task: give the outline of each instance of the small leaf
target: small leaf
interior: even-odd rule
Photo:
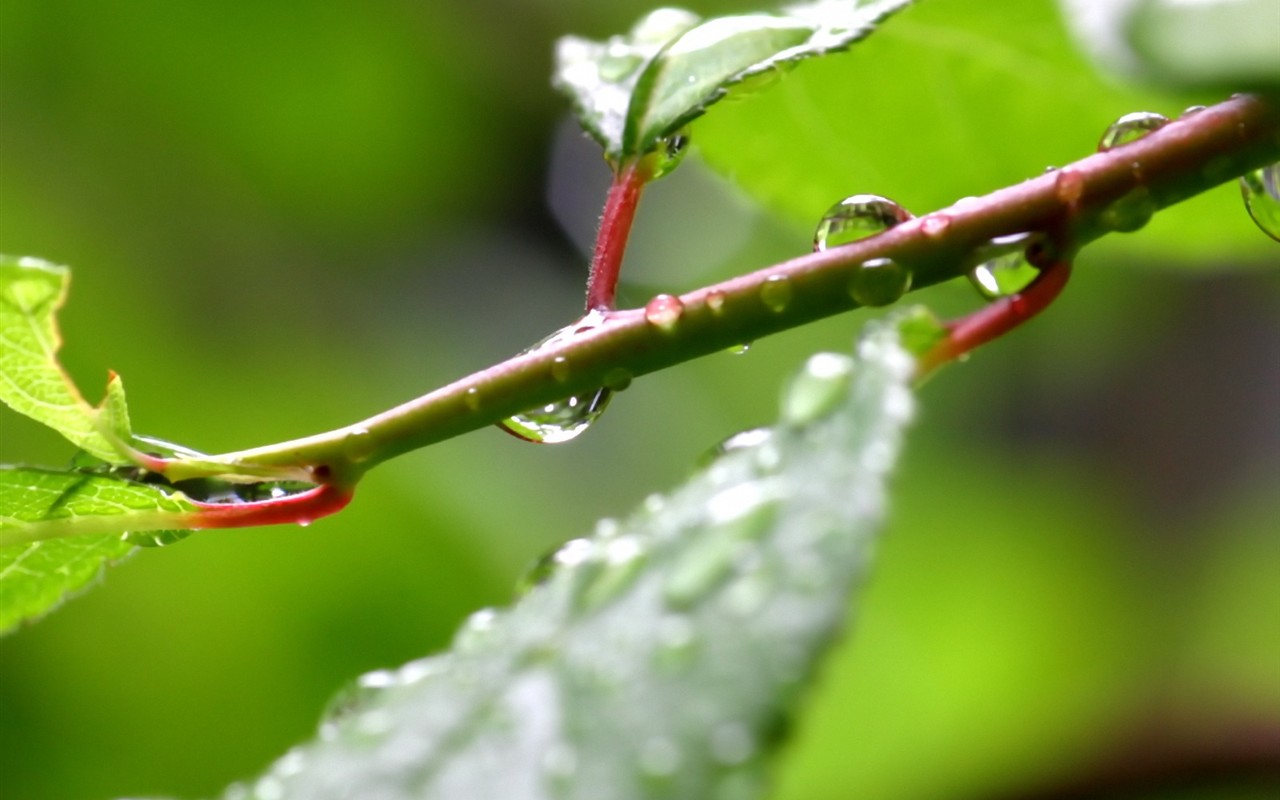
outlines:
[[[770,758],[784,738],[797,698],[844,621],[850,591],[863,571],[884,512],[884,484],[914,404],[909,385],[915,362],[899,343],[897,325],[879,322],[861,342],[856,359],[828,353],[815,356],[783,393],[780,425],[734,438],[683,487],[664,497],[655,496],[625,522],[602,522],[592,537],[569,542],[534,573],[540,581],[508,611],[478,611],[458,634],[450,653],[367,676],[334,703],[317,740],[292,751],[254,785],[233,787],[226,796],[335,800],[360,795],[392,800],[493,797],[507,800],[759,797]]]
[[[20,467],[0,467],[0,600],[0,635],[21,622],[43,615],[98,575],[102,566],[131,552],[139,536],[124,531],[150,531],[156,543],[166,543],[175,537],[163,533],[191,525],[197,507],[180,493],[167,492],[159,487],[108,475],[73,471],[64,472]]]
[[[16,411],[55,429],[78,447],[101,459],[114,463],[127,463],[118,446],[103,433],[98,411],[85,400],[56,359],[61,342],[55,316],[65,299],[70,275],[68,268],[28,257],[16,258],[0,255],[0,399]],[[112,375],[104,402],[107,429],[123,443],[131,440],[123,388],[117,375]]]
[[[760,13],[721,17],[699,22],[697,15],[678,9],[659,9],[640,20],[627,35],[596,42],[572,36],[562,38],[557,46],[555,84],[572,97],[581,123],[605,148],[606,157],[618,163],[656,150],[661,141],[701,114],[713,103],[723,98],[731,86],[808,58],[845,49],[870,33],[876,23],[909,4],[910,0],[880,0],[872,2],[823,0],[790,6],[775,14]]]

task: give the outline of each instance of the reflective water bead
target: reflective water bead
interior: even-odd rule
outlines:
[[[1142,111],[1126,114],[1110,125],[1104,133],[1099,142],[1098,151],[1104,152],[1139,139],[1147,134],[1168,124],[1169,120],[1163,115],[1153,112]]]
[[[760,297],[763,304],[771,310],[779,313],[786,309],[790,302],[793,294],[791,282],[786,275],[771,275],[760,288]]]
[[[991,256],[968,273],[969,281],[985,299],[992,300],[1016,294],[1026,288],[1039,274],[1039,270],[1027,260],[1026,253],[1032,237],[1026,233],[994,238],[983,250],[990,251]]]
[[[1147,224],[1154,215],[1157,209],[1156,203],[1149,190],[1144,186],[1138,186],[1109,205],[1100,216],[1100,220],[1103,225],[1118,232],[1132,232],[1138,230]]]
[[[911,283],[911,273],[894,259],[878,258],[865,262],[857,267],[851,275],[848,284],[848,291],[852,299],[860,305],[866,307],[873,307],[889,305],[897,301],[909,290]]]
[[[688,149],[690,139],[687,126],[660,140],[657,144],[657,149],[645,156],[645,161],[648,163],[652,181],[661,178],[673,171],[683,159]]]
[[[572,440],[581,434],[597,419],[601,416],[613,394],[612,390],[602,387],[591,393],[572,396],[514,416],[498,423],[499,427],[518,438],[535,443],[556,444]]]
[[[192,530],[165,530],[162,531],[128,532],[121,535],[123,540],[139,547],[164,547],[186,538],[192,534]]]
[[[713,290],[707,294],[705,301],[708,308],[715,314],[720,314],[723,310],[726,298],[724,293],[718,290]]]
[[[813,245],[814,251],[824,251],[830,248],[862,239],[882,232],[911,219],[912,215],[892,200],[873,194],[858,194],[847,197],[834,205],[824,214],[815,231]]]
[[[682,301],[677,297],[667,294],[659,294],[653,298],[645,305],[644,312],[645,318],[651,324],[665,331],[673,330],[683,314],[684,308]]]
[[[741,355],[747,353],[751,347],[750,341],[728,347],[725,352],[735,355]]]
[[[1280,162],[1252,171],[1240,178],[1241,191],[1249,214],[1258,227],[1274,239],[1280,242]]]
[[[536,443],[555,444],[571,440],[581,434],[602,414],[613,393],[608,388],[602,387],[594,391],[568,397],[516,415],[497,424],[501,429],[521,439]],[[576,336],[592,331],[605,323],[605,312],[593,310],[576,322],[555,332],[524,352],[529,353],[560,345]],[[568,379],[568,361],[559,360],[551,365],[552,376],[561,381]]]
[[[366,428],[354,428],[347,433],[343,440],[342,447],[342,455],[352,463],[360,463],[368,459],[373,453],[375,449],[375,443],[373,435]]]
[[[632,376],[630,372],[620,367],[609,369],[605,374],[603,380],[606,388],[617,393],[626,390],[631,384],[632,380]]]

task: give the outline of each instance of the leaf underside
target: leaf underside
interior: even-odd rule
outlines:
[[[508,610],[477,612],[459,633],[450,653],[366,676],[331,709],[317,740],[293,750],[254,784],[232,787],[226,798],[264,797],[333,800],[359,795],[391,800],[473,797],[531,800],[549,798],[759,797],[766,766],[786,731],[797,697],[846,616],[849,592],[862,572],[884,509],[884,484],[914,402],[908,385],[915,361],[900,346],[897,326],[881,322],[860,344],[856,360],[830,354],[815,356],[784,393],[780,425],[735,437],[683,487],[663,497],[656,496],[624,522],[603,521],[591,537],[568,543],[543,565],[541,581]]]
[[[570,95],[582,126],[604,146],[606,158],[619,163],[655,150],[663,140],[706,111],[735,85],[794,65],[801,60],[848,48],[873,30],[875,24],[909,4],[911,0],[875,0],[871,2],[821,0],[787,7],[778,12],[719,17],[703,21],[691,12],[667,7],[643,17],[629,32],[600,43],[574,36],[563,37],[556,45],[555,86]]]

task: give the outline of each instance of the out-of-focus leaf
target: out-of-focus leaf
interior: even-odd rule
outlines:
[[[185,496],[150,485],[106,475],[3,466],[0,470],[0,634],[21,622],[44,614],[96,576],[103,565],[128,553],[139,540],[125,531],[167,531],[191,525],[195,507]],[[154,545],[167,543],[173,536],[152,535]]]
[[[1119,86],[1095,74],[1076,49],[1052,0],[999,4],[969,0],[921,3],[845,54],[823,59],[788,75],[771,91],[744,103],[727,104],[698,122],[697,138],[702,156],[755,197],[799,223],[815,226],[830,205],[850,194],[873,193],[888,196],[917,214],[948,206],[965,196],[984,194],[1092,154],[1106,126],[1130,111],[1155,111],[1173,119],[1188,105],[1223,99],[1222,95],[1168,95]],[[1232,184],[1158,213],[1146,227],[1133,235],[1105,237],[1088,252],[1124,250],[1132,263],[1135,252],[1173,264],[1271,258],[1273,244],[1253,229]]]
[[[757,81],[800,60],[844,49],[870,33],[876,23],[909,4],[910,0],[821,0],[787,7],[777,13],[744,14],[703,20],[682,9],[662,8],[642,18],[628,33],[600,43],[569,35],[557,44],[555,85],[571,96],[582,126],[604,146],[607,158],[617,161],[644,155],[727,94],[729,87],[749,79]]]
[[[508,611],[479,611],[460,632],[450,653],[367,676],[331,710],[316,741],[290,752],[253,785],[234,787],[226,796],[326,800],[362,795],[390,800],[469,797],[554,798],[759,797],[768,762],[786,733],[795,702],[843,621],[849,594],[864,568],[885,508],[884,485],[914,403],[909,387],[915,361],[901,344],[897,324],[880,322],[862,339],[855,359],[829,353],[814,356],[783,393],[779,426],[734,437],[681,489],[651,499],[625,522],[603,521],[591,537],[571,541],[534,571],[534,587]]]
[[[1177,0],[1059,0],[1062,12],[1080,47],[1091,55],[1102,68],[1125,77],[1173,87],[1206,87],[1222,91],[1263,88],[1280,89],[1280,7],[1272,0],[1199,0],[1193,3]]]
[[[68,268],[32,258],[0,256],[0,399],[16,411],[53,428],[79,447],[96,457],[112,463],[125,463],[119,448],[103,434],[103,426],[122,442],[130,441],[129,422],[123,388],[118,376],[111,375],[102,413],[87,403],[56,359],[61,340],[56,323],[56,313],[65,300],[70,274]]]

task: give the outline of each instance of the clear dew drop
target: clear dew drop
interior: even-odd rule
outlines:
[[[848,290],[850,297],[862,307],[875,307],[889,305],[900,299],[911,287],[911,272],[891,258],[878,258],[866,261],[855,269],[849,279]]]
[[[629,388],[633,379],[631,373],[621,367],[608,370],[604,376],[604,383],[606,388],[614,392],[619,392],[624,391]]]
[[[670,174],[680,164],[688,150],[691,141],[687,126],[661,139],[658,143],[655,150],[644,157],[651,174],[651,179],[656,180]]]
[[[557,444],[572,440],[585,431],[604,411],[613,393],[608,387],[602,387],[591,392],[571,396],[513,416],[497,424],[501,429],[523,440],[543,444]],[[596,329],[606,321],[602,311],[592,311],[578,321],[555,332],[524,352],[529,353],[560,345],[574,337]],[[558,381],[567,381],[571,369],[569,361],[558,357],[551,365],[551,376]],[[478,394],[473,402],[470,390],[466,396],[466,402],[475,409],[479,404]]]
[[[1280,241],[1280,162],[1252,171],[1240,178],[1241,191],[1248,212],[1259,228],[1275,240]]]
[[[571,540],[553,551],[542,556],[529,567],[517,582],[517,590],[519,594],[524,594],[536,587],[545,583],[555,574],[562,569],[571,569],[585,563],[595,555],[596,547],[589,539],[580,539]]]
[[[830,248],[873,236],[911,219],[912,215],[892,200],[873,194],[857,194],[845,198],[834,205],[824,214],[815,231],[813,245],[814,251],[824,251]]]
[[[793,289],[790,279],[784,275],[771,275],[760,288],[760,298],[762,303],[773,312],[779,313],[785,310],[790,303],[793,295]]]
[[[849,357],[834,353],[817,353],[809,358],[804,367],[790,382],[784,391],[781,406],[782,418],[794,425],[807,424],[831,412],[848,393],[854,363]]]
[[[718,290],[713,290],[708,293],[705,299],[706,304],[713,314],[718,315],[723,312],[726,298],[725,294]]]
[[[368,459],[373,453],[375,449],[374,437],[369,430],[362,428],[354,428],[344,437],[342,445],[342,454],[349,461],[355,465]]]
[[[931,213],[920,219],[920,230],[926,237],[933,238],[937,238],[942,236],[949,230],[951,223],[951,217],[944,213]]]
[[[728,347],[726,350],[729,354],[738,355],[746,354],[751,349],[751,342],[745,342]]]
[[[165,530],[161,531],[127,532],[121,535],[123,540],[139,547],[164,547],[185,539],[194,532],[190,530]]]
[[[1142,111],[1126,114],[1108,127],[1099,141],[1098,150],[1104,152],[1137,140],[1145,135],[1166,125],[1169,121],[1166,117],[1158,113]]]
[[[653,298],[645,305],[644,312],[645,318],[648,323],[664,331],[670,331],[674,329],[683,315],[684,307],[682,301],[677,297],[667,294],[659,294]]]
[[[1028,261],[1026,254],[1031,237],[1027,233],[995,238],[984,248],[992,255],[968,273],[968,279],[983,298],[993,300],[1017,294],[1026,288],[1039,275],[1039,270]]]
[[[481,405],[481,400],[479,391],[475,386],[467,389],[464,395],[464,403],[470,411],[478,411]]]

